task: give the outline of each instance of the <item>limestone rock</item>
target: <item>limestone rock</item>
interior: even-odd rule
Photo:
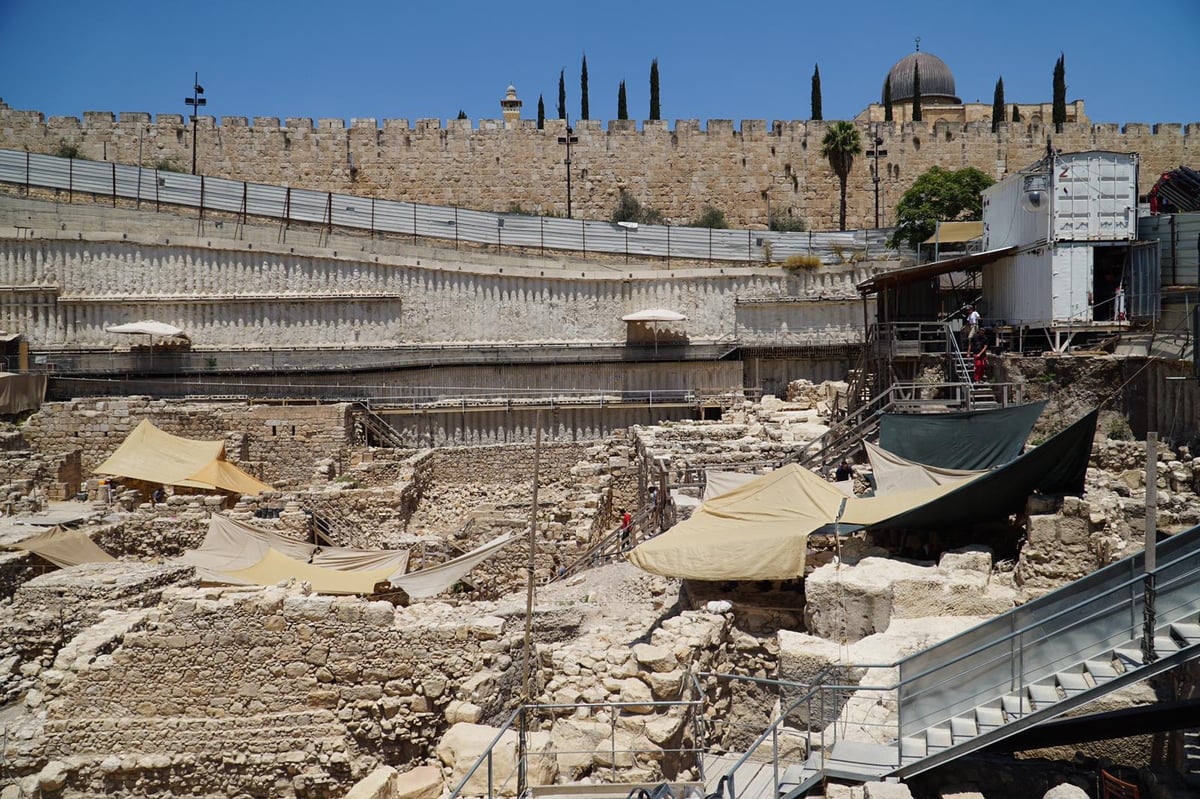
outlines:
[[[1067,783],[1063,783],[1052,788],[1044,794],[1043,799],[1088,799],[1089,795],[1087,791],[1078,786]]]
[[[912,799],[912,794],[907,785],[901,783],[883,782],[874,782],[863,785],[865,799]]]
[[[497,728],[480,724],[459,723],[452,726],[442,737],[438,743],[436,751],[442,762],[451,768],[450,783],[456,786],[463,780],[467,773],[499,733]],[[515,781],[508,778],[516,774],[517,734],[510,730],[505,733],[492,749],[492,771],[494,783],[493,788],[503,795],[512,795],[515,791]],[[480,768],[474,772],[464,788],[466,795],[486,795],[488,791],[488,770]]]
[[[444,790],[444,780],[441,770],[435,766],[420,766],[397,776],[394,783],[394,799],[437,799]]]
[[[654,672],[668,672],[677,668],[678,663],[670,651],[662,647],[651,644],[640,643],[631,647],[639,665]]]

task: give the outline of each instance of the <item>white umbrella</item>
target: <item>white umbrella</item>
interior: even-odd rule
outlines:
[[[182,329],[165,323],[149,320],[108,326],[104,328],[107,332],[127,334],[140,334],[164,337],[189,338]]]
[[[623,316],[622,321],[629,323],[651,323],[654,335],[655,353],[658,349],[657,334],[657,322],[676,322],[688,319],[685,315],[678,312],[666,309],[647,309]]]
[[[623,316],[621,321],[630,322],[665,322],[684,321],[688,319],[685,315],[672,310],[662,309],[647,309]]]

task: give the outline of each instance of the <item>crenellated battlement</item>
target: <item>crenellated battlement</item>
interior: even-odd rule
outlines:
[[[221,177],[476,209],[566,215],[564,120],[548,119],[540,130],[535,121],[410,119],[274,117],[200,116],[196,122],[198,172]],[[622,189],[675,224],[687,224],[709,204],[723,211],[732,226],[766,227],[769,214],[788,213],[818,230],[836,228],[838,182],[818,150],[829,121],[744,119],[680,119],[673,121],[581,120],[572,127],[578,142],[572,149],[572,215],[600,219],[609,217]],[[1066,123],[1060,133],[1036,116],[1028,121],[1002,123],[994,133],[989,121],[874,123],[888,153],[879,163],[881,225],[888,226],[896,200],[920,173],[935,165],[955,169],[973,165],[998,179],[1041,158],[1048,138],[1061,151],[1110,150],[1140,154],[1142,192],[1162,173],[1183,164],[1200,164],[1200,123]],[[192,163],[192,124],[184,115],[97,111],[47,119],[39,111],[15,110],[0,102],[0,147],[47,153],[74,152],[85,158],[181,170]],[[848,226],[874,226],[874,193],[869,156],[857,157],[849,179]]]

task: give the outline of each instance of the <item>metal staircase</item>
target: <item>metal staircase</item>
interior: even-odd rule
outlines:
[[[804,694],[789,704],[727,776],[728,799],[751,796],[736,790],[737,770],[777,734],[785,719],[794,727],[797,717],[806,721],[811,754],[806,762],[783,767],[775,788],[776,797],[796,797],[828,777],[864,782],[913,776],[1002,740],[1083,705],[1103,695],[1200,658],[1200,526],[1158,544],[1158,567],[1146,576],[1141,552],[919,653],[892,664],[837,664],[818,677]],[[894,669],[895,681],[881,686],[837,681],[857,669]],[[882,721],[854,711],[864,703],[890,711]]]

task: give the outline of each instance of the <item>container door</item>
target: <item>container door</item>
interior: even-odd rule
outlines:
[[[1056,241],[1121,241],[1136,238],[1136,197],[1137,157],[1133,155],[1103,152],[1089,152],[1059,156],[1054,163],[1053,236]]]
[[[1129,318],[1159,320],[1161,309],[1160,289],[1161,283],[1160,241],[1149,241],[1136,243],[1130,249],[1129,283],[1125,291]]]

